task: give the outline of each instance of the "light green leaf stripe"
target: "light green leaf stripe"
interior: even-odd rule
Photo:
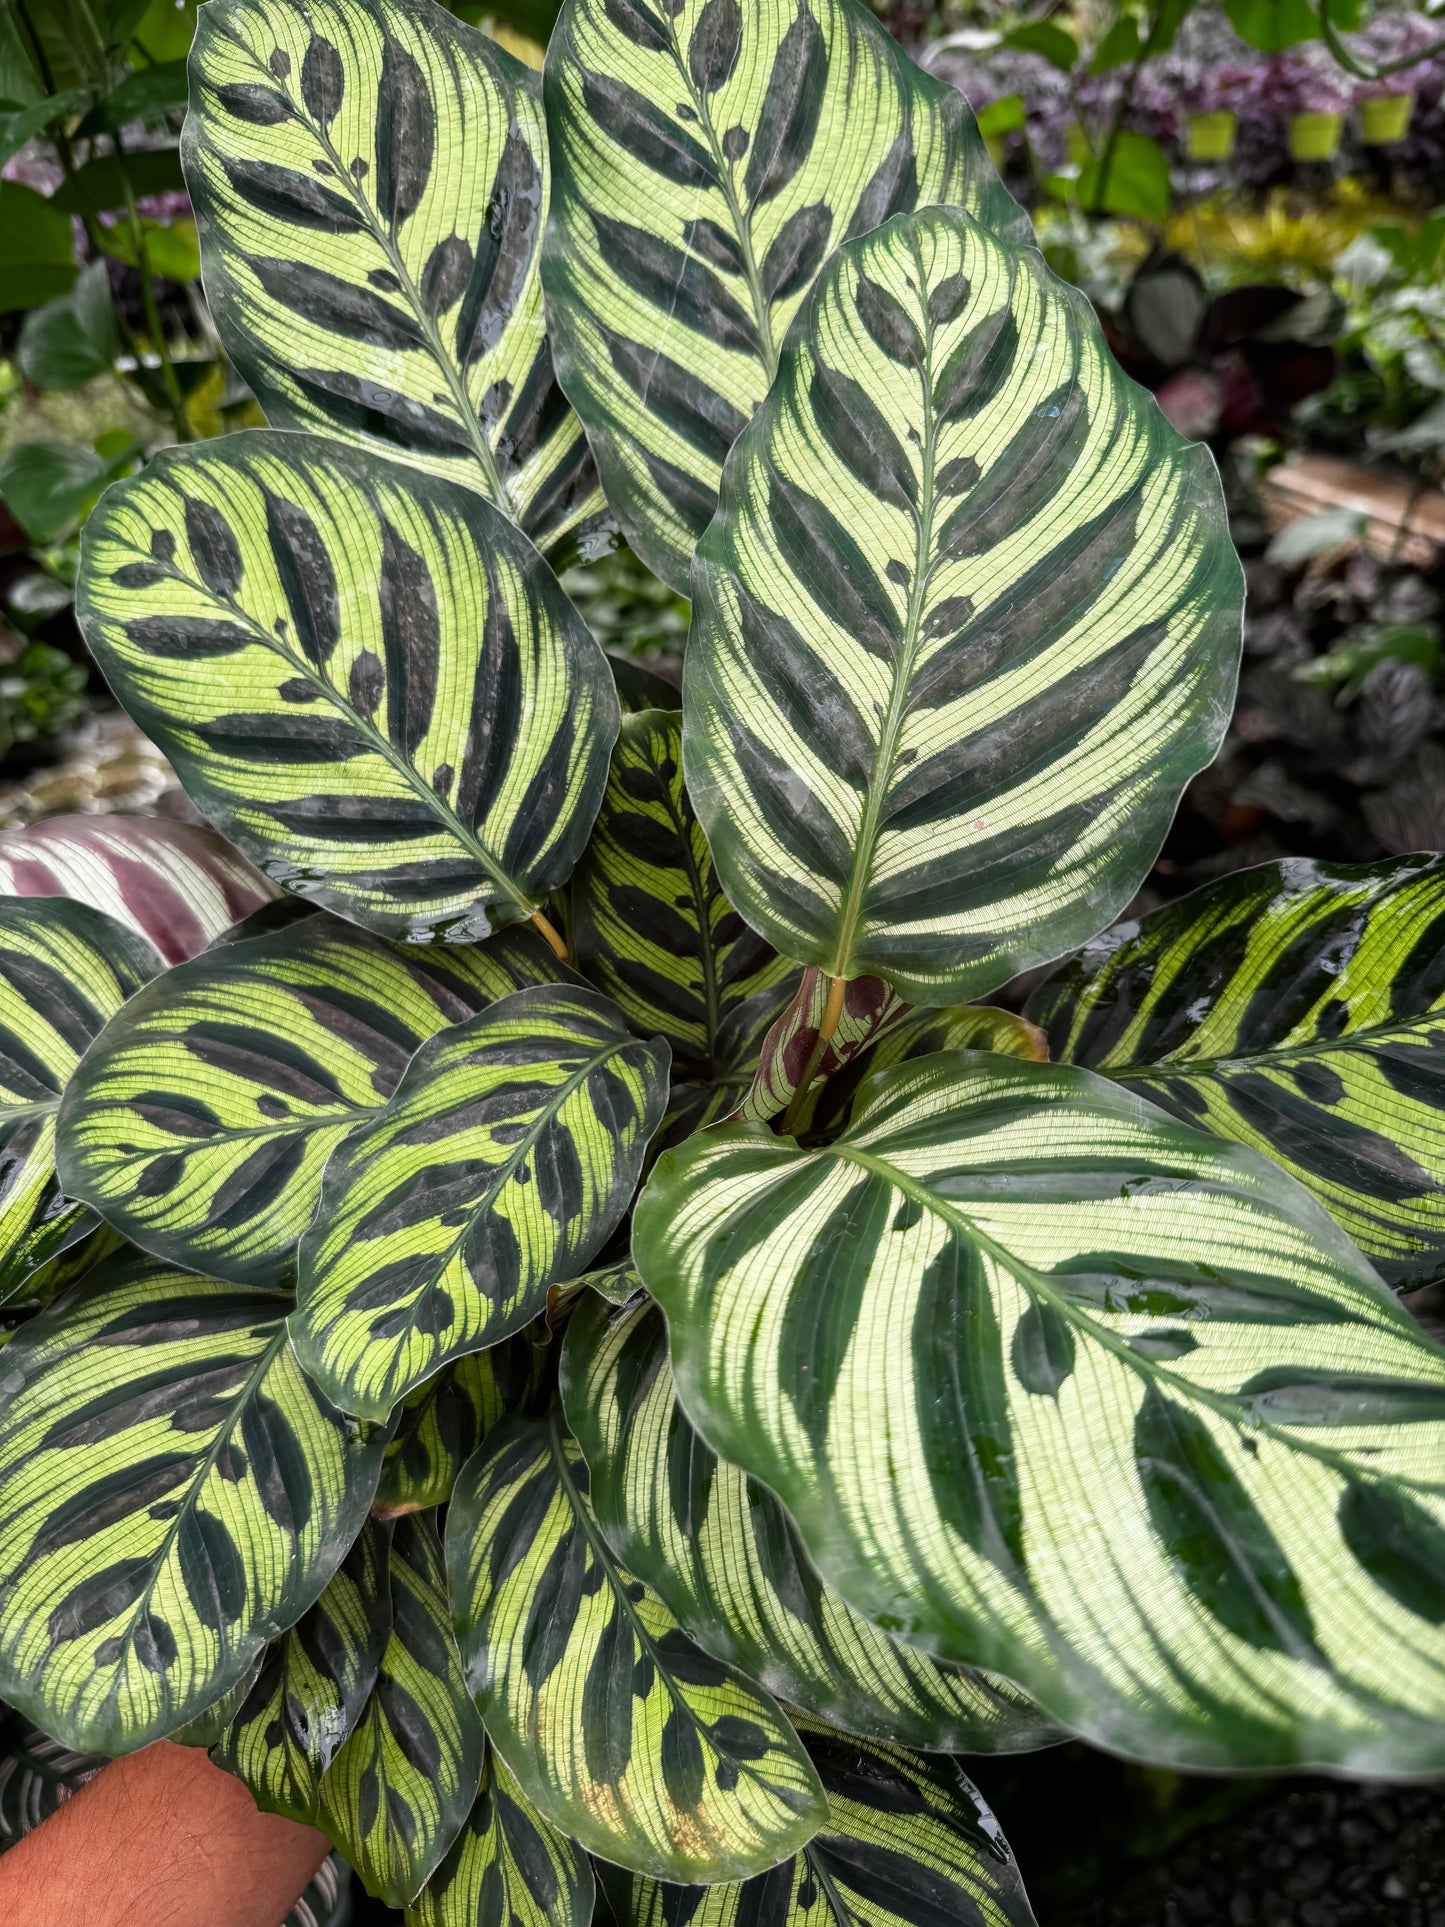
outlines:
[[[851,1610],[811,1569],[787,1514],[769,1491],[708,1449],[676,1402],[662,1314],[652,1301],[642,1297],[619,1310],[586,1300],[568,1327],[561,1378],[567,1417],[590,1468],[590,1496],[600,1526],[617,1559],[656,1591],[690,1637],[716,1658],[756,1680],[778,1699],[849,1731],[928,1749],[986,1753],[1014,1751],[1051,1743],[1061,1736],[1027,1699],[1004,1682],[941,1664],[896,1642]]]
[[[635,550],[662,579],[687,594],[690,553],[714,513],[723,458],[774,378],[784,334],[830,250],[899,212],[933,201],[964,206],[988,225],[1028,241],[1028,222],[996,177],[961,94],[913,67],[865,6],[845,0],[566,0],[549,44],[544,85],[555,183],[542,267],[554,353],[562,385],[585,423],[607,494]]]
[[[192,98],[181,152],[200,230],[207,297],[225,346],[275,426],[317,430],[408,461],[484,493],[546,551],[578,547],[606,516],[580,423],[562,398],[551,369],[537,268],[550,191],[539,78],[486,37],[433,6],[407,0],[224,0],[199,16],[191,64]]]
[[[734,1108],[746,1090],[764,1033],[786,1002],[794,967],[757,936],[729,904],[718,881],[707,844],[682,782],[681,713],[651,710],[624,717],[594,833],[572,883],[574,934],[580,967],[617,1004],[640,1035],[662,1034],[673,1051],[673,1083],[661,1141],[678,1141]]]
[[[530,916],[571,873],[597,812],[620,713],[607,660],[534,548],[504,515],[471,490],[359,449],[313,436],[259,430],[156,456],[142,474],[109,490],[87,525],[77,609],[87,640],[116,696],[170,759],[199,809],[276,883],[385,934],[416,941],[471,942]]]
[[[27,1324],[0,1353],[0,1695],[71,1746],[112,1754],[132,1751],[197,1716],[247,1674],[263,1644],[296,1621],[318,1597],[362,1527],[376,1483],[385,1436],[337,1412],[304,1378],[286,1341],[287,1294],[201,1279],[134,1254],[116,1260]]]
[[[183,1265],[242,1282],[276,1282],[292,1265],[295,1244],[314,1214],[326,1158],[337,1143],[391,1095],[419,1044],[526,982],[546,982],[557,973],[552,953],[536,932],[515,929],[479,946],[400,947],[328,916],[312,915],[267,935],[221,945],[160,976],[104,1029],[83,1059],[59,1122],[59,1161],[67,1196],[85,1200],[136,1244]]]
[[[1028,1010],[1047,1030],[1055,1057],[1099,1069],[1192,1124],[1262,1151],[1312,1190],[1390,1282],[1407,1289],[1445,1276],[1445,859],[1423,855],[1363,867],[1291,859],[1238,873],[1145,918],[1108,931],[1033,993]]]
[[[362,1876],[369,1892],[396,1908],[405,1907],[421,1890],[462,1830],[473,1808],[483,1765],[484,1735],[464,1680],[449,1621],[442,1551],[433,1514],[415,1514],[396,1522],[389,1560],[393,1622],[374,1688],[359,1721],[321,1782],[316,1822]]]
[[[34,1275],[92,1230],[95,1218],[83,1204],[65,1201],[55,1174],[55,1121],[61,1095],[88,1043],[125,1000],[161,968],[161,960],[145,939],[89,906],[60,897],[0,897],[0,1305],[40,1283]]]
[[[602,1885],[620,1927],[1034,1927],[1034,1919],[1006,1841],[979,1793],[950,1760],[920,1758],[901,1749],[840,1734],[801,1717],[796,1724],[828,1794],[829,1820],[795,1860],[745,1883],[681,1889],[602,1867]]]
[[[459,1471],[491,1429],[509,1411],[521,1410],[540,1389],[544,1354],[539,1336],[529,1328],[483,1351],[456,1360],[401,1402],[395,1423],[390,1429],[373,1510],[390,1517],[447,1503]]]
[[[952,208],[899,217],[833,255],[786,343],[777,381],[729,457],[719,514],[698,550],[684,688],[684,759],[688,785],[729,899],[776,948],[835,977],[880,976],[913,1003],[946,1004],[984,994],[1019,971],[1085,941],[1131,896],[1152,862],[1186,779],[1212,757],[1228,715],[1240,645],[1243,582],[1212,457],[1171,429],[1151,398],[1118,371],[1087,299],[1052,275],[1034,250],[1008,246]]]
[[[824,1816],[822,1789],[791,1729],[769,1697],[686,1641],[657,1595],[617,1566],[603,1542],[587,1498],[587,1469],[576,1444],[555,1419],[504,1421],[463,1471],[448,1512],[447,1552],[450,1589],[466,1671],[491,1740],[533,1806],[590,1852],[614,1863],[680,1881],[741,1877],[776,1863],[804,1844]]]
[[[537,1927],[588,1927],[593,1918],[594,1882],[589,1858],[570,1840],[552,1827],[530,1806],[496,1750],[488,1747],[479,1793],[468,1821],[447,1857],[406,1914],[407,1927]]]
[[[1355,1773],[1439,1773],[1445,1762],[1445,1352],[1421,1333],[1314,1199],[1257,1153],[1210,1138],[1086,1071],[948,1052],[878,1074],[848,1132],[814,1152],[736,1125],[661,1158],[636,1210],[633,1256],[667,1317],[678,1398],[709,1444],[777,1492],[823,1576],[858,1610],[937,1654],[1005,1673],[1064,1724],[1110,1748],[1183,1768],[1328,1766]]]
[[[417,1053],[386,1109],[340,1144],[326,1167],[317,1222],[301,1241],[292,1338],[304,1368],[346,1409],[378,1419],[450,1359],[499,1342],[544,1310],[548,1286],[584,1272],[631,1204],[649,1138],[661,1117],[667,1091],[667,1046],[633,1038],[616,1007],[592,989],[555,984],[519,991],[433,1039]]]
[[[211,1760],[243,1781],[260,1808],[304,1824],[314,1821],[320,1782],[339,1748],[353,1730],[374,1687],[392,1629],[389,1525],[369,1519],[315,1605],[267,1651],[254,1681],[210,1751]]]

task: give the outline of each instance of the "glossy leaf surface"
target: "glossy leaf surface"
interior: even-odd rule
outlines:
[[[447,1857],[407,1913],[407,1927],[518,1927],[587,1927],[593,1918],[594,1880],[588,1856],[532,1809],[495,1749],[488,1747],[478,1796],[466,1824]]]
[[[1237,873],[1145,918],[1106,932],[1033,993],[1029,1014],[1048,1031],[1053,1056],[1102,1071],[1189,1123],[1262,1151],[1313,1191],[1389,1281],[1404,1289],[1440,1278],[1445,1262],[1445,859],[1416,857],[1366,867],[1290,860]]]
[[[325,1161],[338,1142],[391,1095],[416,1049],[440,1028],[460,1022],[525,982],[546,982],[557,970],[551,951],[533,931],[511,931],[479,946],[401,947],[325,915],[305,917],[267,935],[227,943],[171,970],[132,1000],[96,1041],[77,1076],[61,1125],[61,1158],[67,1195],[89,1202],[132,1241],[175,1262],[245,1282],[275,1281],[292,1262],[295,1244],[314,1214]]]
[[[539,1385],[541,1355],[530,1331],[520,1332],[483,1351],[455,1360],[402,1401],[394,1424],[390,1428],[374,1509],[387,1517],[447,1503],[459,1471],[491,1428],[508,1412],[521,1409]]]
[[[756,1680],[779,1699],[847,1730],[929,1749],[972,1752],[1011,1751],[1049,1743],[1060,1736],[1016,1690],[901,1646],[850,1609],[813,1571],[783,1508],[768,1490],[709,1449],[676,1402],[661,1311],[641,1297],[621,1309],[585,1302],[568,1327],[562,1383],[568,1419],[588,1462],[593,1509],[610,1546],[623,1564],[656,1591],[688,1635],[712,1655]]]
[[[1174,432],[1150,398],[1117,370],[1087,299],[1052,275],[1034,250],[1007,246],[952,209],[896,218],[831,257],[785,346],[777,381],[730,456],[719,513],[697,552],[684,693],[686,781],[730,900],[780,951],[836,977],[880,976],[911,1002],[942,1005],[977,995],[1089,938],[1147,874],[1186,779],[1213,755],[1229,709],[1239,651],[1242,584],[1212,457]]]
[[[225,345],[275,426],[317,430],[412,462],[484,493],[545,550],[570,545],[600,518],[603,506],[579,422],[555,386],[536,268],[549,197],[540,79],[480,32],[417,0],[226,0],[200,16],[192,62],[193,94],[182,152],[200,228],[208,301]]]
[[[558,984],[521,990],[422,1046],[384,1111],[341,1143],[326,1167],[316,1225],[302,1240],[293,1339],[304,1367],[344,1408],[378,1420],[447,1361],[514,1334],[544,1308],[549,1286],[583,1272],[623,1217],[636,1187],[647,1143],[662,1114],[667,1088],[667,1046],[635,1039],[615,1006],[592,989]]]
[[[633,1257],[667,1317],[678,1397],[709,1443],[778,1493],[820,1571],[859,1610],[933,1652],[1005,1673],[1062,1722],[1114,1749],[1185,1767],[1333,1765],[1352,1772],[1438,1772],[1445,1761],[1445,1352],[1421,1333],[1314,1199],[1259,1155],[1198,1133],[1087,1071],[948,1052],[878,1074],[847,1133],[811,1153],[743,1126],[726,1127],[660,1160],[636,1211]]]
[[[818,1092],[863,1054],[903,1017],[909,1006],[882,979],[859,977],[844,984],[839,998],[833,990],[833,980],[811,966],[804,970],[796,993],[764,1037],[754,1078],[736,1115],[753,1124],[791,1115],[817,1101]]]
[[[4,1403],[0,1408],[0,1694],[70,1746],[113,1754],[132,1751],[192,1719],[247,1674],[263,1644],[299,1619],[325,1587],[365,1520],[379,1470],[384,1435],[336,1412],[305,1379],[286,1341],[286,1294],[205,1280],[134,1254],[117,1259],[25,1325],[3,1350]]]
[[[200,810],[276,883],[383,933],[414,940],[477,941],[499,926],[526,920],[576,864],[600,800],[620,712],[606,659],[535,550],[498,509],[462,486],[321,437],[259,430],[156,456],[142,474],[110,490],[88,524],[77,613],[114,694],[169,757]]]
[[[531,1803],[556,1826],[603,1859],[676,1879],[729,1878],[774,1864],[809,1839],[824,1813],[818,1782],[787,1722],[767,1695],[690,1644],[656,1595],[617,1566],[601,1538],[587,1498],[587,1469],[576,1444],[554,1419],[505,1421],[463,1471],[448,1512],[447,1545],[450,1588],[467,1675],[491,1739]]]
[[[898,212],[933,201],[965,205],[987,223],[1028,239],[1027,222],[994,173],[962,95],[914,68],[871,14],[854,0],[668,0],[567,0],[549,43],[545,87],[554,172],[553,211],[542,255],[549,323],[561,382],[586,425],[607,494],[635,550],[658,575],[686,594],[691,550],[713,514],[723,459],[772,381],[786,329],[831,249]]]

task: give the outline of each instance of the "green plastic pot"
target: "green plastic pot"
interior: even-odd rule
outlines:
[[[1382,146],[1403,140],[1410,126],[1415,98],[1412,91],[1366,97],[1359,101],[1360,138],[1364,145]]]
[[[1235,149],[1238,117],[1233,110],[1215,110],[1190,115],[1187,126],[1187,156],[1194,162],[1216,162],[1228,159]]]
[[[1305,111],[1292,114],[1288,124],[1288,148],[1291,159],[1297,162],[1326,161],[1334,156],[1340,146],[1344,117],[1342,112]]]

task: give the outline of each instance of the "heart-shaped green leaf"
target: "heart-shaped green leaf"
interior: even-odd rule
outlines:
[[[116,1259],[20,1329],[0,1356],[0,1694],[69,1745],[110,1754],[129,1752],[187,1722],[245,1676],[265,1643],[296,1621],[318,1597],[362,1527],[376,1483],[385,1434],[338,1413],[305,1379],[286,1340],[289,1294],[210,1281],[133,1254]]]
[[[175,1262],[243,1282],[275,1282],[291,1263],[295,1245],[314,1213],[326,1159],[336,1144],[395,1090],[412,1055],[424,1040],[526,982],[545,982],[556,973],[555,958],[533,930],[513,930],[478,946],[401,947],[328,916],[313,914],[266,935],[228,941],[159,977],[103,1030],[78,1070],[59,1125],[59,1158],[67,1196],[85,1200],[135,1243]]]
[[[1051,1743],[1061,1736],[1045,1717],[1008,1684],[935,1661],[898,1643],[855,1613],[813,1572],[784,1509],[766,1488],[709,1450],[676,1402],[661,1311],[645,1296],[620,1309],[585,1300],[568,1327],[563,1360],[563,1391],[568,1420],[588,1463],[592,1506],[609,1545],[624,1566],[655,1590],[689,1636],[716,1658],[757,1680],[782,1701],[847,1730],[929,1749],[985,1753],[1012,1751]]]
[[[1204,1136],[1088,1071],[948,1052],[879,1073],[847,1133],[814,1152],[743,1126],[724,1127],[660,1159],[635,1213],[634,1258],[667,1317],[678,1397],[708,1443],[777,1492],[820,1571],[858,1610],[932,1652],[1005,1673],[1063,1722],[1113,1748],[1184,1767],[1335,1766],[1357,1772],[1430,1773],[1445,1769],[1445,1355],[1421,1333],[1314,1199],[1257,1153]]]
[[[607,494],[635,550],[658,575],[686,594],[691,551],[714,512],[723,459],[774,377],[785,332],[830,250],[901,211],[934,201],[965,206],[991,227],[1029,239],[1028,222],[998,181],[962,95],[914,67],[865,6],[848,0],[567,0],[549,43],[545,87],[554,176],[553,212],[542,251],[549,324],[561,383],[585,423]]]
[[[415,0],[224,0],[200,15],[192,57],[192,97],[183,146],[187,181],[198,216],[209,305],[227,349],[276,427],[313,429],[395,455],[484,493],[546,551],[574,547],[606,514],[580,425],[555,385],[536,268],[550,198],[539,78],[481,33]]]
[[[587,1498],[587,1468],[575,1443],[555,1419],[504,1421],[463,1471],[448,1512],[447,1551],[450,1589],[466,1671],[491,1739],[534,1807],[586,1849],[618,1864],[678,1880],[739,1877],[772,1865],[797,1850],[825,1817],[821,1788],[790,1727],[767,1695],[687,1642],[658,1596],[617,1566],[601,1538]]]
[[[76,612],[114,693],[166,753],[201,811],[277,883],[386,934],[417,940],[477,941],[498,926],[528,919],[571,872],[595,817],[620,714],[607,660],[533,546],[497,508],[462,486],[321,437],[260,430],[158,455],[140,475],[110,491],[88,523]]]
[[[513,1334],[544,1309],[548,1287],[585,1271],[630,1204],[649,1139],[661,1116],[667,1091],[667,1047],[634,1038],[616,1007],[592,989],[553,984],[519,991],[438,1036],[417,1052],[385,1110],[342,1142],[326,1167],[317,1221],[301,1242],[293,1340],[305,1369],[347,1409],[379,1420],[445,1362]]]
[[[833,255],[787,340],[777,381],[729,457],[719,514],[698,550],[684,690],[684,758],[688,784],[728,898],[781,951],[834,977],[880,976],[913,1003],[944,1004],[975,996],[1091,937],[1147,874],[1185,781],[1213,755],[1227,716],[1240,646],[1242,583],[1212,457],[1174,432],[1151,399],[1118,371],[1087,299],[1052,275],[1034,250],[1006,245],[955,209],[898,217]]]
[[[446,1858],[406,1914],[407,1927],[472,1927],[493,1922],[506,1927],[588,1927],[593,1918],[594,1880],[588,1856],[532,1808],[495,1750],[488,1746],[478,1797],[466,1824]]]
[[[1389,1281],[1402,1288],[1425,1284],[1445,1274],[1445,858],[1417,857],[1360,867],[1290,860],[1240,872],[1099,938],[1032,994],[1028,1012],[1046,1029],[1055,1058],[1095,1068],[1199,1127],[1261,1150],[1311,1189]]]
[[[91,1040],[122,1004],[162,967],[160,958],[145,939],[91,906],[62,898],[0,896],[0,1305],[17,1295],[41,1268],[85,1236],[96,1220],[84,1204],[65,1198],[55,1173],[57,1112],[65,1087]]]
[[[396,1522],[390,1553],[392,1626],[375,1685],[358,1722],[322,1779],[315,1821],[361,1874],[369,1891],[393,1907],[402,1908],[417,1895],[459,1835],[474,1805],[483,1764],[484,1735],[464,1680],[448,1611],[442,1551],[433,1514],[417,1513]]]
[[[458,1472],[494,1425],[509,1412],[521,1410],[540,1387],[544,1354],[535,1332],[530,1329],[513,1335],[486,1350],[457,1359],[402,1401],[390,1430],[373,1510],[390,1517],[442,1505],[449,1500]]]

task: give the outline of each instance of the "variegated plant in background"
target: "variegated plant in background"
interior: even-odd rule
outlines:
[[[1152,863],[1183,784],[1213,756],[1232,697],[1243,594],[1216,472],[1115,368],[1089,307],[1046,270],[959,97],[913,69],[856,0],[566,0],[541,79],[424,0],[210,0],[195,44],[186,157],[217,325],[273,426],[163,455],[106,495],[87,532],[80,608],[96,658],[218,831],[165,857],[212,919],[183,944],[113,836],[85,854],[10,851],[0,915],[0,1092],[9,1149],[0,1197],[0,1688],[29,1747],[87,1764],[169,1733],[205,1747],[269,1809],[316,1825],[416,1927],[583,1926],[604,1897],[620,1923],[1021,1927],[1033,1917],[999,1831],[953,1755],[1044,1746],[1068,1731],[1166,1766],[1445,1771],[1445,1358],[1393,1294],[1445,1273],[1445,892],[1438,861],[1254,871],[1112,930]],[[637,702],[565,596],[554,568],[611,540],[610,521],[695,606],[680,703]],[[982,1002],[1020,971],[1070,954],[1020,1016]]]

